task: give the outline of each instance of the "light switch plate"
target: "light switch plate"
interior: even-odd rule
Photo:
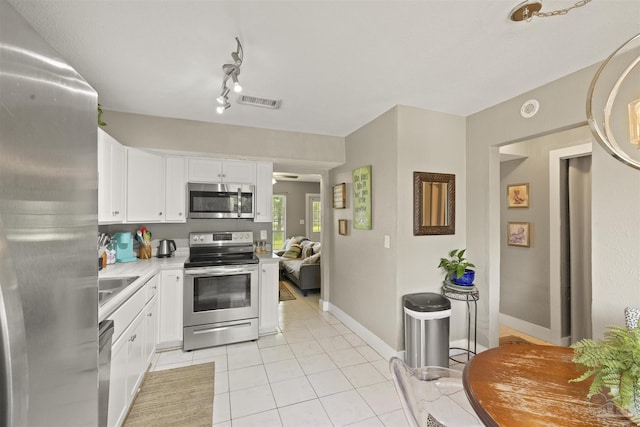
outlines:
[[[384,238],[384,248],[390,248],[390,237],[389,235],[385,235]]]
[[[305,224],[305,220],[304,219],[300,219],[299,223],[300,225],[304,225]]]

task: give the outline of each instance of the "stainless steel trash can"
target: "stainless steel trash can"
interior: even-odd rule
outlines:
[[[405,335],[405,362],[409,367],[432,366],[449,367],[449,333],[451,310],[451,304],[449,299],[437,293],[417,293],[404,295],[403,300]]]

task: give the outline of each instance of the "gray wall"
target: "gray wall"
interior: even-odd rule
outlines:
[[[479,308],[479,338],[482,343],[494,346],[498,344],[498,318],[501,280],[500,273],[500,244],[503,237],[500,232],[500,183],[498,145],[528,139],[584,125],[586,119],[585,106],[587,90],[597,67],[592,66],[492,107],[467,118],[467,204],[474,207],[473,215],[467,215],[467,245],[470,253],[480,266],[477,272],[481,281]],[[623,312],[625,305],[640,305],[640,216],[640,173],[615,160],[596,144],[593,150],[592,179],[592,220],[593,336],[598,339],[610,324],[624,325]],[[519,113],[521,105],[530,98],[538,99],[541,107],[537,115],[529,119],[522,118]]]
[[[102,118],[107,124],[106,131],[121,143],[127,146],[185,152],[205,153],[225,157],[268,160],[284,164],[288,163],[301,164],[312,162],[315,168],[326,170],[344,162],[344,138],[275,130],[175,119],[109,111],[105,111]]]
[[[398,106],[381,115],[346,138],[346,164],[330,171],[330,185],[347,182],[347,209],[332,209],[332,246],[329,253],[332,268],[330,301],[378,337],[394,350],[402,350],[404,346],[401,299],[404,294],[418,292],[439,292],[443,274],[436,268],[440,257],[445,255],[450,249],[462,247],[464,243],[466,217],[465,190],[465,118],[414,108]],[[453,173],[457,178],[456,234],[448,236],[413,236],[413,171]],[[352,170],[365,165],[372,166],[372,230],[357,230],[352,228],[353,206]],[[337,219],[347,219],[349,223],[349,236],[337,235]],[[384,235],[390,236],[390,249],[384,248]],[[458,338],[456,324],[453,320],[452,339]],[[462,306],[456,313],[465,315]]]
[[[500,289],[500,313],[550,329],[550,292],[549,279],[550,275],[549,196],[549,151],[582,143],[591,137],[588,127],[582,127],[514,144],[514,149],[527,155],[526,159],[503,162],[500,166],[500,224],[501,246],[500,269],[501,284]],[[529,248],[510,246],[506,243],[507,225],[510,222],[531,222],[531,244]],[[507,184],[529,183],[529,208],[508,208],[507,199]]]
[[[320,194],[320,183],[308,182],[278,181],[273,187],[273,195],[287,195],[286,218],[286,236],[290,237],[299,235],[306,236],[306,224],[300,224],[300,220],[306,220],[306,193]]]

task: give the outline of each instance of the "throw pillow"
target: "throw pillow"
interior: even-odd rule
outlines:
[[[283,247],[282,247],[284,251],[288,250],[290,248],[291,244],[295,243],[293,239],[294,238],[288,238],[290,239],[286,239],[283,243]]]
[[[320,260],[320,255],[322,254],[317,254],[310,256],[303,259],[301,263],[302,264],[314,264],[319,262]]]
[[[308,244],[310,245],[306,245],[302,248],[301,257],[303,259],[313,255],[313,245],[312,245]]]
[[[315,242],[313,246],[313,250],[314,254],[316,254],[320,253],[321,247],[321,243],[319,242]]]
[[[276,254],[274,255],[281,256],[285,253],[285,250],[278,250],[274,252]]]
[[[289,258],[299,258],[302,250],[301,246],[297,244],[292,244],[288,250],[283,253],[282,257]]]

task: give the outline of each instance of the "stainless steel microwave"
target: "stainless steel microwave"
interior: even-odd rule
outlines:
[[[188,218],[235,218],[252,219],[255,215],[255,200],[254,185],[246,184],[233,184],[221,183],[217,184],[195,183],[188,183]]]

